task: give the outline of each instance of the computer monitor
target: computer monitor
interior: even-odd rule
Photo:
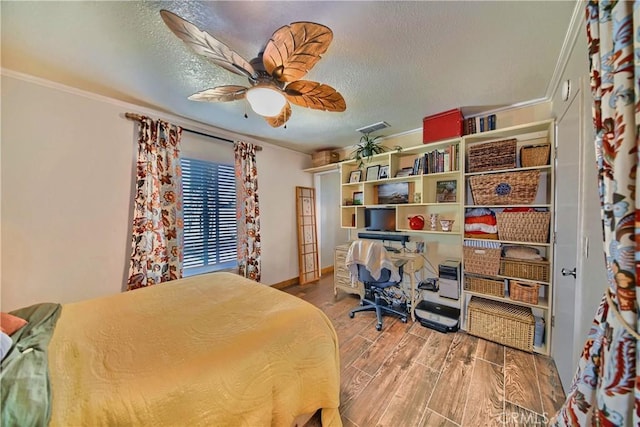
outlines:
[[[395,208],[365,208],[365,229],[368,231],[396,231],[396,212]]]

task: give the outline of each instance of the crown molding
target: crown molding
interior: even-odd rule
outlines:
[[[284,149],[296,152],[297,151],[273,145],[267,142],[256,139],[245,135],[237,134],[196,121],[164,111],[157,110],[150,108],[112,98],[52,81],[39,77],[5,68],[0,68],[0,76],[12,78],[48,88],[116,106],[125,110],[139,114],[147,115],[151,117],[161,118],[179,126],[184,127],[205,133],[209,133],[223,138],[235,140],[241,140],[262,145],[267,144],[271,147]],[[122,116],[124,118],[127,111],[123,111]]]
[[[517,109],[529,107],[548,102],[551,100],[545,97],[546,98],[540,98],[518,103],[511,104],[500,108],[492,109],[483,111],[483,112],[467,116],[464,118],[469,118],[483,116],[490,114],[493,114],[506,111],[512,111]],[[394,134],[387,136],[385,136],[382,140],[400,137],[417,133],[422,133],[424,128],[420,127],[415,129]],[[357,144],[353,145],[354,148]]]
[[[545,96],[548,100],[552,100],[561,83],[562,76],[566,68],[576,43],[579,33],[583,29],[582,25],[584,21],[584,15],[587,2],[583,0],[580,0],[576,2],[568,30],[567,31],[554,72],[547,88]]]
[[[554,94],[561,83],[562,76],[567,66],[579,34],[582,29],[584,10],[586,4],[586,0],[578,0],[575,5],[571,19],[553,74],[543,98],[536,99],[509,105],[501,108],[484,111],[478,114],[470,115],[467,117],[474,117],[487,115],[522,108],[529,107],[546,102],[551,102]],[[422,128],[411,130],[391,135],[385,138],[394,138],[412,134],[422,132]]]

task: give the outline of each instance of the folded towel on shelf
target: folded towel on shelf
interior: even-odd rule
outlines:
[[[467,211],[465,214],[465,222],[464,226],[465,236],[476,238],[497,238],[497,222],[495,214],[492,210],[485,208],[476,208]]]

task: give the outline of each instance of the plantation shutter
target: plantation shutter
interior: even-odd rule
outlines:
[[[184,275],[187,276],[224,269],[228,269],[237,266],[236,256],[237,252],[236,196],[234,166],[189,158],[181,158],[183,190],[184,240]]]

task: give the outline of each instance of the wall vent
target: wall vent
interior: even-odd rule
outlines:
[[[368,134],[376,131],[390,127],[390,125],[387,122],[381,121],[355,130],[364,134]]]

